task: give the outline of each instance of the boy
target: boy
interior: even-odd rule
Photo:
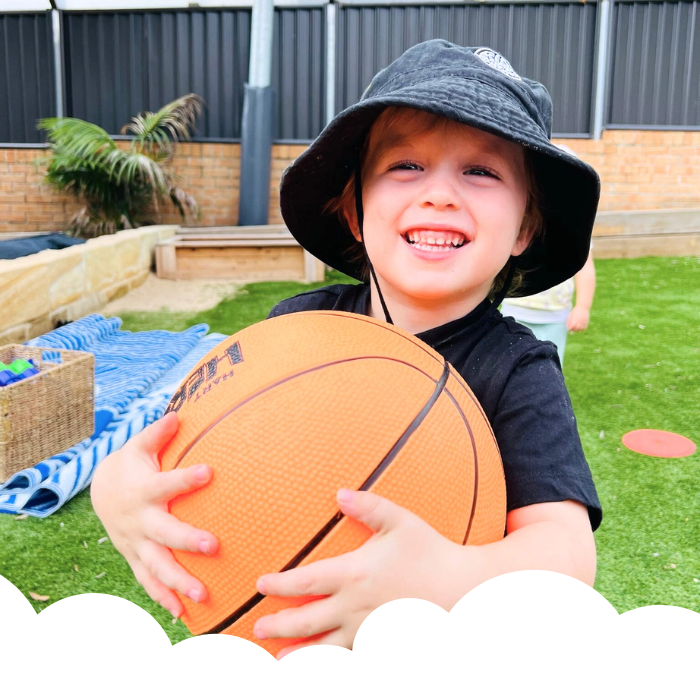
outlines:
[[[468,49],[437,40],[415,46],[374,78],[359,103],[337,116],[303,155],[287,170],[281,184],[281,206],[288,228],[305,248],[328,264],[365,282],[357,286],[340,285],[304,294],[277,305],[271,315],[314,309],[338,309],[384,318],[413,333],[444,355],[469,383],[492,424],[504,462],[508,500],[507,535],[502,541],[479,547],[452,544],[411,513],[369,492],[338,491],[341,512],[366,524],[376,533],[365,545],[347,555],[259,578],[258,591],[264,595],[320,597],[306,604],[259,620],[254,630],[258,638],[308,638],[280,653],[309,644],[328,643],[350,647],[361,621],[380,604],[402,597],[421,597],[449,609],[474,586],[501,573],[525,569],[550,569],[594,583],[595,549],[592,532],[600,523],[601,510],[576,430],[575,421],[553,345],[538,342],[529,331],[496,310],[506,294],[534,294],[573,276],[586,260],[600,187],[594,170],[550,144],[551,102],[543,86],[518,76],[505,59],[489,49]],[[97,471],[93,485],[93,504],[117,548],[124,554],[147,593],[177,616],[183,611],[174,589],[198,602],[207,595],[202,584],[178,566],[167,548],[213,553],[217,544],[214,536],[178,521],[166,511],[169,499],[207,483],[212,470],[205,465],[159,474],[156,454],[177,429],[177,418],[170,413],[106,460]]]

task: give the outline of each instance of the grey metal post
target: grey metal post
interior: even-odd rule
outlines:
[[[606,92],[607,92],[608,62],[610,39],[611,12],[613,0],[601,0],[599,5],[600,17],[598,27],[597,58],[597,69],[595,85],[594,101],[593,139],[598,140],[602,137]]]
[[[272,64],[272,47],[274,24],[274,0],[253,0],[251,28],[251,43],[249,73],[249,85],[257,87],[266,87],[271,84]]]
[[[326,92],[325,121],[327,125],[334,118],[336,110],[336,14],[337,6],[334,4],[327,4],[326,8]]]
[[[254,0],[252,9],[249,81],[244,87],[244,102],[242,120],[239,201],[239,225],[263,225],[268,223],[270,179],[270,166],[274,113],[274,97],[271,81],[274,17],[274,0]]]
[[[55,93],[56,109],[56,117],[64,117],[63,76],[63,65],[61,14],[58,9],[51,10],[54,65]]]

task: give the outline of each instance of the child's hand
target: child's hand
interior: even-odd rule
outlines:
[[[583,331],[588,327],[590,315],[590,310],[582,306],[576,305],[571,311],[567,320],[567,330],[574,332]]]
[[[206,588],[179,565],[168,548],[172,549],[213,554],[218,546],[217,540],[210,534],[182,522],[168,512],[167,503],[176,496],[199,488],[211,479],[211,469],[205,465],[197,465],[168,472],[159,472],[158,453],[177,431],[178,422],[176,413],[169,413],[134,437],[121,449],[106,458],[96,471],[92,484],[91,495],[94,508],[116,549],[126,558],[138,581],[152,599],[170,611],[174,617],[179,617],[184,609],[174,590],[200,603],[206,596]]]
[[[358,628],[368,614],[384,603],[400,598],[415,597],[432,601],[449,610],[460,599],[445,584],[451,577],[438,574],[449,570],[458,555],[454,552],[458,546],[442,536],[425,522],[410,512],[370,492],[356,492],[343,489],[338,494],[338,504],[344,514],[365,524],[375,533],[363,546],[352,552],[285,572],[265,575],[257,581],[259,593],[278,596],[328,596],[263,618],[256,623],[254,631],[258,638],[307,637],[329,633],[322,637],[287,647],[278,654],[279,658],[298,648],[314,644],[331,644],[351,648]]]

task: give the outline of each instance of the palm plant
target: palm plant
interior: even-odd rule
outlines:
[[[177,186],[177,179],[170,167],[176,141],[188,139],[202,108],[202,100],[198,95],[188,94],[166,105],[156,113],[146,112],[138,115],[122,128],[122,133],[130,133],[133,137],[126,148],[120,147],[100,126],[75,118],[53,118],[41,120],[37,126],[46,131],[52,152],[48,163],[45,181],[59,191],[76,196],[85,205],[71,218],[68,232],[85,237],[93,237],[160,221],[160,205],[165,201],[171,201],[183,219],[199,216],[199,208],[193,197]]]

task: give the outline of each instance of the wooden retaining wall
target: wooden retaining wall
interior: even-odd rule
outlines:
[[[650,256],[677,256],[700,255],[700,209],[684,209],[682,210],[657,210],[614,212],[599,212],[594,229],[594,246],[593,253],[595,258],[632,258]]]

